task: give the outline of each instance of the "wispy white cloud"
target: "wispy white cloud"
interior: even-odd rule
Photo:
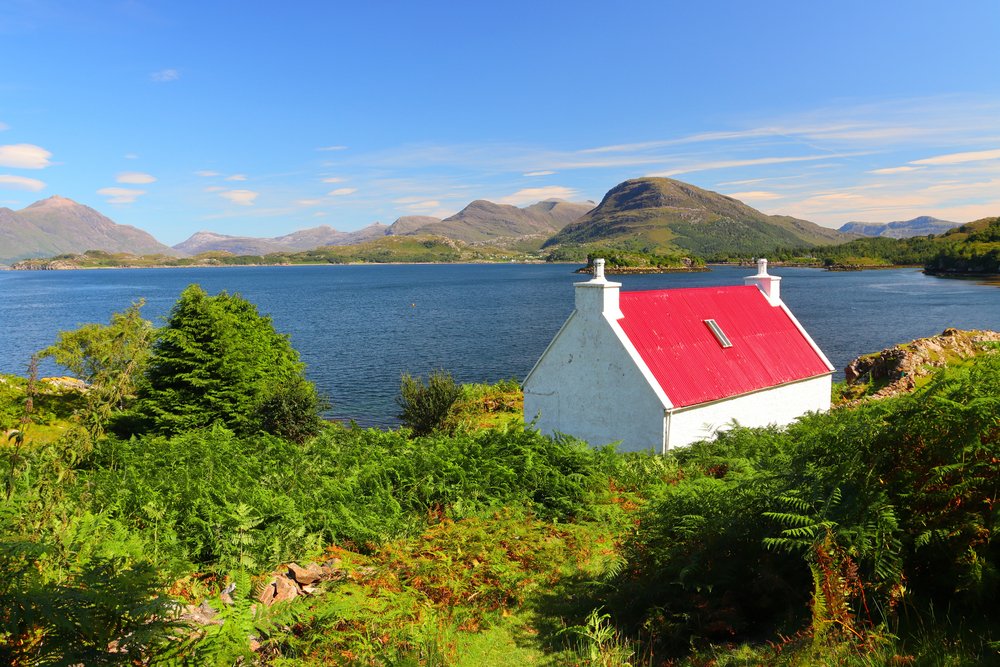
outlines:
[[[327,146],[316,147],[316,150],[325,152],[336,151],[340,151],[347,150],[348,147],[344,145],[331,145]]]
[[[921,167],[913,166],[900,166],[896,167],[875,169],[868,172],[868,173],[880,175],[888,175],[904,173],[919,170]]]
[[[573,188],[562,186],[545,186],[547,187],[529,188],[522,189],[510,195],[504,197],[499,200],[499,203],[521,206],[532,204],[545,199],[562,199],[569,200],[579,197],[579,192]]]
[[[260,193],[255,191],[240,189],[235,190],[229,190],[218,192],[220,196],[234,204],[242,206],[253,206]]]
[[[97,190],[97,194],[107,197],[108,204],[130,204],[135,202],[137,198],[145,194],[145,190],[115,187],[108,187]]]
[[[765,183],[773,183],[777,182],[801,179],[802,175],[797,174],[793,175],[755,178],[736,180],[715,183],[717,187],[732,186],[741,186]]]
[[[211,170],[199,170],[194,172],[197,176],[204,177],[216,177],[221,175],[219,172]]]
[[[131,160],[138,159],[139,156],[135,153],[128,153],[123,156],[125,160],[126,159]]]
[[[224,180],[229,181],[247,181],[247,176],[243,174],[234,174],[226,177]]]
[[[981,161],[1000,159],[1000,149],[994,149],[990,150],[952,153],[911,161],[911,164],[920,165],[949,165]]]
[[[221,192],[226,190],[226,188],[222,186],[208,186],[202,189],[205,192]]]
[[[9,129],[11,128],[6,123],[0,122],[0,131],[10,130]]]
[[[25,169],[41,169],[51,166],[50,159],[52,155],[49,151],[36,145],[20,143],[0,146],[0,166]]]
[[[157,179],[153,176],[149,174],[140,172],[122,172],[116,175],[116,182],[124,184],[147,184],[155,182]]]
[[[311,207],[320,205],[324,202],[319,199],[301,199],[294,201],[297,206],[307,207]]]
[[[786,195],[770,191],[748,191],[728,193],[727,196],[743,201],[764,201],[784,198]]]
[[[403,200],[397,200],[393,203],[401,204],[406,211],[412,213],[425,214],[429,215],[439,212],[442,208],[442,203],[438,200],[412,200],[408,198]]]
[[[0,189],[16,190],[39,191],[45,188],[46,184],[40,180],[16,175],[0,175]]]
[[[357,188],[338,188],[329,192],[328,195],[333,196],[345,196],[353,194],[357,192]]]
[[[528,177],[540,177],[544,176],[553,175],[557,173],[556,171],[548,170],[539,170],[537,171],[532,171],[524,173],[523,176]]]
[[[834,121],[818,124],[788,124],[771,125],[731,131],[715,131],[699,133],[677,138],[596,147],[580,150],[581,154],[606,153],[628,153],[647,152],[687,144],[722,143],[736,143],[754,139],[768,138],[803,142],[826,141],[859,142],[910,140],[933,132],[929,128],[894,125],[872,120],[866,120],[861,122],[850,122]]]
[[[328,177],[321,179],[321,182],[331,184],[340,183],[345,181],[345,179],[341,177]]]
[[[180,70],[169,68],[150,73],[150,80],[159,83],[165,83],[175,81],[180,78]]]
[[[755,158],[696,163],[684,165],[663,171],[649,174],[651,176],[669,177],[681,174],[738,167],[756,166],[825,160],[830,158],[830,154],[820,154],[821,155],[763,157]],[[861,152],[850,154],[854,156],[866,154]]]

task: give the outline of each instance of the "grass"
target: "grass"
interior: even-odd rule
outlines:
[[[38,382],[31,415],[31,422],[25,430],[25,443],[31,445],[44,445],[55,441],[75,425],[74,414],[83,406],[83,393],[76,389],[66,388],[55,382],[43,379]],[[20,428],[26,402],[27,381],[23,378],[11,375],[0,375],[0,436],[13,430]]]
[[[474,430],[494,428],[516,424],[522,422],[523,402],[523,393],[518,382],[512,379],[492,384],[466,384],[461,386],[461,394],[450,410],[444,424],[447,430],[463,429]]]

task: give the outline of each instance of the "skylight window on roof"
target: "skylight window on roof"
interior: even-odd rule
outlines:
[[[729,348],[733,346],[731,342],[714,319],[706,319],[704,322],[712,332],[722,348]]]

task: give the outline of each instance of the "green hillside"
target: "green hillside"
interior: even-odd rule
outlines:
[[[238,255],[225,251],[202,252],[192,257],[174,257],[161,254],[145,255],[91,251],[80,254],[65,254],[50,258],[25,260],[14,264],[12,268],[20,270],[108,268],[140,268],[165,267],[315,264],[501,262],[530,260],[536,258],[521,251],[487,245],[472,245],[438,236],[388,236],[352,245],[325,246],[302,252],[282,252],[263,255]]]
[[[982,274],[1000,274],[1000,217],[982,219],[965,224],[938,235],[917,236],[905,238],[869,237],[853,240],[843,244],[814,248],[810,253],[828,267],[863,268],[923,265],[928,272],[945,275]],[[798,251],[791,251],[777,258],[790,260]]]
[[[768,252],[777,248],[832,244],[848,240],[849,236],[807,221],[785,216],[766,215],[735,199],[668,178],[639,178],[621,183],[608,192],[599,206],[549,239],[544,247],[571,244],[587,244],[596,242],[626,244],[638,249],[668,251],[682,250],[706,257],[751,256]]]
[[[926,267],[929,272],[947,274],[1000,274],[1000,216],[978,220],[961,226],[939,237],[939,242],[943,247],[927,261]]]

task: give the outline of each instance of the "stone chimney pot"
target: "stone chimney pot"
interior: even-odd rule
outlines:
[[[746,285],[754,285],[762,291],[772,306],[777,306],[781,304],[780,295],[780,277],[768,274],[767,269],[767,259],[761,258],[757,262],[758,272],[754,275],[745,277],[744,281]]]
[[[574,283],[576,312],[584,317],[605,316],[613,320],[621,319],[623,315],[619,307],[619,298],[621,283],[607,281],[604,273],[605,259],[594,259],[593,264],[593,277],[590,281]]]

